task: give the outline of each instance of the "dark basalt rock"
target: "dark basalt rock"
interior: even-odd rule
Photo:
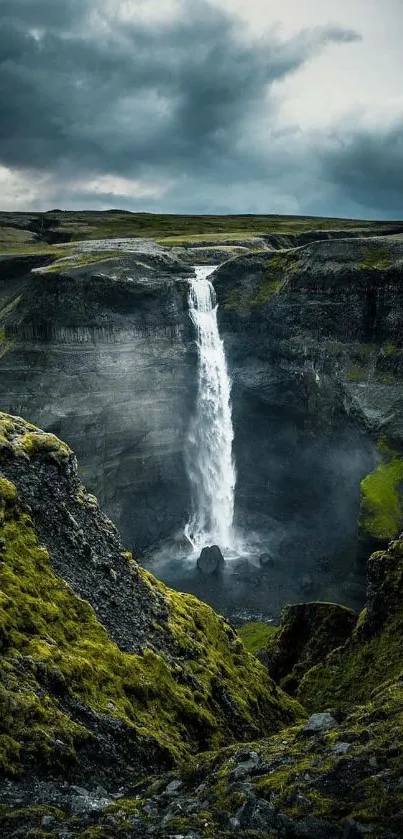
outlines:
[[[268,646],[261,659],[266,665],[272,677],[290,693],[294,693],[307,670],[321,662],[330,651],[342,644],[349,638],[357,620],[357,614],[345,607],[336,604],[315,602],[288,605],[282,610],[280,627],[270,636]]]
[[[224,564],[224,558],[220,548],[216,545],[203,548],[197,562],[197,566],[202,573],[210,575],[222,571]]]

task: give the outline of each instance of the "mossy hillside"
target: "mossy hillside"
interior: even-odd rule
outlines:
[[[378,690],[371,701],[348,712],[331,731],[312,737],[305,736],[303,725],[295,726],[267,739],[196,756],[176,775],[166,775],[151,784],[147,781],[138,783],[136,797],[122,799],[94,818],[93,836],[115,836],[143,836],[152,826],[159,837],[200,835],[204,839],[226,839],[234,833],[243,839],[273,839],[279,837],[325,836],[329,839],[343,839],[352,820],[362,826],[364,835],[370,839],[400,835],[403,828],[403,793],[401,787],[401,761],[400,740],[403,721],[403,681],[396,681]],[[166,786],[176,777],[183,783],[174,798],[165,795]],[[230,819],[238,820],[236,830]],[[138,830],[132,834],[134,819]],[[151,801],[155,814],[149,811]]]
[[[137,566],[129,556],[124,557],[129,578],[136,581],[132,596],[137,597],[139,606],[154,619],[139,655],[124,652],[112,641],[88,604],[76,596],[53,571],[48,554],[38,543],[31,514],[19,504],[13,484],[4,478],[1,487],[4,516],[3,527],[7,559],[1,569],[3,645],[7,651],[6,666],[13,669],[15,660],[21,665],[31,698],[45,690],[46,700],[62,729],[65,723],[63,715],[73,702],[81,702],[101,717],[107,715],[122,722],[139,742],[149,738],[169,760],[176,761],[198,748],[211,747],[243,737],[277,729],[303,714],[301,708],[278,691],[256,659],[248,653],[230,625],[194,597],[173,592]],[[56,494],[65,470],[74,476],[72,455],[67,447],[51,435],[50,446],[47,435],[21,419],[1,415],[0,456],[3,448],[2,463],[33,482],[39,477],[38,493],[49,475]],[[72,530],[68,537],[76,553],[80,545],[76,519],[82,506],[98,527],[106,526],[113,546],[113,530],[100,516],[96,503],[72,481],[71,502],[76,504],[73,516],[65,514],[70,502],[62,499],[62,522],[67,522]],[[3,768],[17,772],[18,762],[15,754],[3,760]],[[55,507],[52,518],[58,534],[58,513]],[[73,733],[82,736],[91,734],[80,727],[77,732],[73,725]],[[5,731],[4,736],[18,743],[18,738]],[[22,764],[29,751],[22,749]],[[48,689],[50,683],[58,688],[54,693]],[[74,741],[69,752],[74,755]]]
[[[379,463],[374,471],[361,480],[361,492],[362,496],[360,522],[361,527],[378,540],[383,541],[393,538],[403,529],[403,458],[401,454],[389,446],[387,442],[381,440],[378,444]]]
[[[287,606],[282,610],[280,626],[274,629],[267,641],[264,660],[271,676],[281,687],[292,695],[296,693],[304,674],[319,662],[336,647],[343,645],[350,636],[357,621],[357,615],[349,608],[336,604],[324,602],[312,602]]]
[[[221,721],[227,738],[233,739],[234,733],[242,728],[251,730],[266,723],[275,728],[281,727],[283,723],[299,717],[303,711],[297,704],[290,704],[287,695],[276,691],[274,683],[265,679],[265,671],[255,657],[249,653],[233,628],[210,608],[193,596],[175,592],[156,579],[148,572],[141,569],[142,578],[149,582],[151,592],[162,592],[169,606],[168,630],[173,640],[175,660],[185,662],[195,688],[199,687],[196,699],[212,709],[215,719],[221,718],[219,708],[212,700],[212,696],[224,693],[231,707],[231,724]]]
[[[363,702],[369,699],[372,692],[388,680],[395,680],[403,672],[403,540],[397,540],[390,543],[388,550],[377,552],[370,558],[368,568],[370,597],[367,605],[358,618],[357,625],[345,644],[335,649],[320,663],[308,670],[300,683],[297,696],[309,710],[321,710],[325,707],[345,706],[350,703]]]
[[[249,716],[252,727],[253,704],[266,699],[259,684],[260,671],[258,663],[249,658],[239,641],[239,674],[224,656],[228,649],[221,619],[193,598],[183,598],[173,592],[170,599],[172,614],[170,626],[178,645],[178,660],[169,663],[149,648],[140,656],[123,653],[110,639],[89,605],[74,595],[67,585],[53,573],[47,551],[39,545],[29,516],[19,505],[15,487],[3,478],[0,485],[1,498],[2,536],[5,545],[0,573],[1,599],[0,608],[3,690],[2,702],[1,769],[7,772],[16,772],[31,757],[54,759],[52,744],[58,739],[67,740],[69,760],[74,758],[76,740],[90,735],[72,721],[52,694],[43,691],[42,681],[56,683],[60,697],[73,697],[100,714],[109,714],[121,720],[141,738],[154,740],[175,761],[182,759],[195,743],[218,745],[229,733],[211,705],[212,683],[228,687],[228,701],[233,703],[234,714]],[[180,662],[179,650],[189,651],[200,656],[192,668],[195,676],[192,688],[188,684]],[[270,699],[274,716],[282,717],[274,694]],[[289,706],[291,717],[295,711],[285,698],[282,712]],[[24,669],[24,678],[19,686],[18,673],[21,665]],[[244,687],[243,695],[236,695]]]

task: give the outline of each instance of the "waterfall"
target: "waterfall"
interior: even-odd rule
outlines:
[[[196,549],[215,542],[224,550],[232,547],[233,539],[232,528],[234,509],[235,469],[232,454],[233,433],[231,403],[230,398],[231,382],[228,374],[223,342],[220,337],[218,328],[216,295],[212,284],[207,278],[214,268],[200,267],[196,269],[196,279],[191,281],[188,301],[190,316],[196,330],[198,354],[198,384],[196,409],[190,426],[186,450],[186,465],[191,488],[191,517],[184,531]]]

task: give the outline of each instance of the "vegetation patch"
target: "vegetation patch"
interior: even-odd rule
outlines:
[[[347,371],[346,376],[347,381],[352,383],[356,383],[361,382],[365,380],[367,375],[367,370],[364,366],[357,364],[352,364]]]
[[[64,461],[71,457],[72,452],[68,445],[52,434],[43,432],[34,425],[29,423],[18,417],[12,417],[4,413],[0,412],[0,449],[2,446],[19,455],[24,455],[30,458],[46,455],[50,456],[56,461]]]
[[[319,663],[307,672],[301,682],[297,695],[309,710],[322,710],[327,707],[344,706],[352,702],[364,702],[382,685],[394,680],[403,673],[403,650],[401,641],[403,630],[403,540],[398,540],[391,543],[387,551],[374,553],[369,562],[369,590],[373,592],[370,602],[360,615],[355,629],[345,644],[332,651],[323,662]]]
[[[362,500],[360,522],[361,526],[374,537],[380,540],[387,540],[397,535],[403,529],[403,499],[402,495],[403,477],[403,457],[397,452],[387,446],[384,442],[379,442],[378,449],[380,460],[375,471],[364,478],[361,482]]]
[[[386,270],[392,265],[393,261],[387,248],[383,247],[371,247],[366,251],[362,265],[363,268],[370,269]]]
[[[379,235],[390,228],[390,223],[314,217],[267,215],[204,215],[200,216],[167,214],[133,213],[118,210],[104,211],[68,211],[54,210],[44,213],[0,213],[0,252],[9,254],[26,253],[51,253],[58,243],[94,239],[117,238],[150,238],[171,246],[192,243],[202,240],[222,241],[226,239],[246,239],[266,234],[290,234],[310,231],[353,230]]]
[[[0,479],[0,522],[2,529],[0,576],[0,635],[2,691],[0,705],[0,770],[15,774],[32,761],[54,767],[75,760],[77,745],[93,737],[93,729],[76,721],[71,709],[77,702],[102,720],[114,719],[124,726],[129,741],[160,755],[164,764],[182,761],[196,749],[211,748],[268,730],[276,730],[304,715],[301,706],[278,690],[256,658],[248,653],[234,629],[208,606],[191,596],[172,591],[135,564],[135,576],[140,579],[144,598],[156,603],[155,614],[164,613],[154,627],[153,648],[145,641],[140,654],[123,652],[111,639],[88,603],[80,599],[53,571],[48,552],[39,544],[30,511],[21,505],[15,485],[5,477]],[[0,448],[7,448],[6,464],[12,458],[29,458],[31,471],[42,467],[49,458],[60,467],[51,473],[56,483],[72,454],[67,445],[18,418],[0,414]],[[82,502],[92,510],[90,496]],[[71,516],[70,526],[80,528]]]
[[[230,289],[226,292],[223,307],[228,310],[233,310],[242,315],[250,314],[253,310],[263,306],[279,294],[289,278],[291,271],[298,269],[298,257],[295,250],[285,250],[271,254],[262,262],[257,281],[248,285]],[[256,253],[267,254],[261,250]]]
[[[251,621],[238,628],[238,632],[247,650],[254,654],[265,649],[269,638],[272,634],[276,632],[276,628],[269,624],[264,622],[255,621]]]
[[[91,264],[104,262],[114,259],[121,259],[125,252],[121,251],[107,251],[97,250],[99,251],[77,253],[76,255],[53,263],[42,270],[43,274],[60,272],[66,270],[81,268]]]
[[[0,359],[4,357],[8,351],[12,348],[15,343],[15,339],[10,339],[6,337],[5,330],[3,327],[0,327]]]

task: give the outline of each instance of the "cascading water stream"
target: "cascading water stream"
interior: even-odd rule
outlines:
[[[236,476],[232,454],[233,432],[230,392],[231,382],[228,374],[223,342],[220,337],[218,328],[216,295],[212,284],[207,278],[214,268],[196,267],[196,279],[191,281],[189,296],[189,309],[191,318],[196,330],[198,353],[198,386],[196,408],[190,427],[186,452],[186,464],[191,487],[192,514],[184,532],[197,550],[208,544],[216,543],[224,550],[233,548],[233,535],[234,495]]]

